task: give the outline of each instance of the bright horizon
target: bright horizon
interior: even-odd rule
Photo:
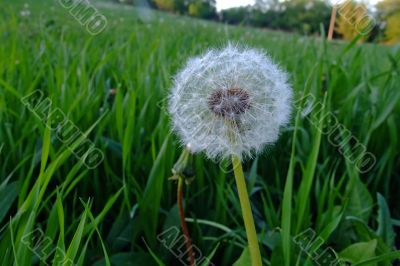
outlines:
[[[255,3],[255,0],[216,0],[217,6],[217,10],[227,9],[229,8],[242,6],[251,5]]]
[[[251,5],[255,3],[255,0],[216,0],[217,6],[217,10],[220,11],[220,10],[235,7]],[[365,0],[361,2],[364,2],[373,5],[374,5],[380,0]],[[330,0],[332,3],[342,1],[340,0]]]

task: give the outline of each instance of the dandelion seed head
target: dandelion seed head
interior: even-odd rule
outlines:
[[[276,142],[279,136],[280,129],[288,123],[291,111],[292,90],[288,82],[287,74],[266,55],[258,50],[229,45],[223,49],[213,49],[200,56],[191,58],[186,65],[176,76],[169,97],[169,110],[172,120],[173,129],[178,135],[183,145],[190,144],[192,152],[204,152],[211,159],[227,158],[232,155],[236,155],[242,158],[251,157],[260,152],[267,146]]]

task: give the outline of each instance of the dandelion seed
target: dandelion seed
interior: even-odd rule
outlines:
[[[184,146],[190,143],[193,152],[204,152],[210,159],[227,158],[234,154],[242,158],[251,156],[262,151],[265,146],[272,144],[276,141],[279,135],[280,128],[286,125],[290,116],[292,92],[287,80],[287,75],[267,56],[258,50],[229,45],[225,48],[220,50],[211,50],[200,56],[190,59],[184,68],[176,75],[169,99],[169,109],[172,119],[173,129],[179,136]]]

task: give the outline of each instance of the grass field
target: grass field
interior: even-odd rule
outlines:
[[[398,265],[400,240],[397,236],[400,224],[400,155],[400,47],[337,42],[327,43],[324,39],[220,24],[100,2],[94,2],[109,23],[105,31],[92,37],[57,1],[0,1],[0,265],[119,265],[186,265],[178,260],[185,257],[178,245],[166,246],[164,236],[169,237],[172,229],[180,227],[176,199],[176,183],[167,179],[182,149],[175,135],[171,133],[165,100],[174,75],[190,56],[197,55],[211,47],[220,47],[230,42],[263,49],[288,72],[295,92],[296,106],[290,126],[285,129],[278,143],[253,160],[247,161],[244,166],[265,265],[325,265],[340,258],[354,265]],[[235,183],[229,164],[216,164],[198,153],[193,160],[195,179],[185,190],[185,209],[193,244],[216,265],[232,265],[238,260],[247,243]],[[59,140],[58,130],[50,130],[50,124],[29,109],[22,98],[39,89],[51,102],[51,108],[44,111],[44,116],[57,108],[83,133],[81,138],[69,144]],[[331,113],[354,138],[348,145],[363,144],[376,159],[374,166],[361,173],[354,162],[348,159],[330,135],[322,132],[328,125],[328,121],[311,118]],[[97,167],[90,169],[70,151],[85,139],[90,140],[104,155],[104,160]],[[310,93],[324,106],[321,112],[302,113],[301,95]],[[235,265],[248,265],[245,254]],[[308,245],[313,236],[321,240]],[[20,12],[28,9],[30,14]]]

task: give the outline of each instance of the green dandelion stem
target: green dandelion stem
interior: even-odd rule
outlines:
[[[233,167],[241,206],[243,219],[244,221],[248,242],[249,249],[252,263],[252,266],[262,266],[262,261],[255,226],[248,194],[245,179],[243,172],[241,161],[239,157],[233,154],[232,159]]]

